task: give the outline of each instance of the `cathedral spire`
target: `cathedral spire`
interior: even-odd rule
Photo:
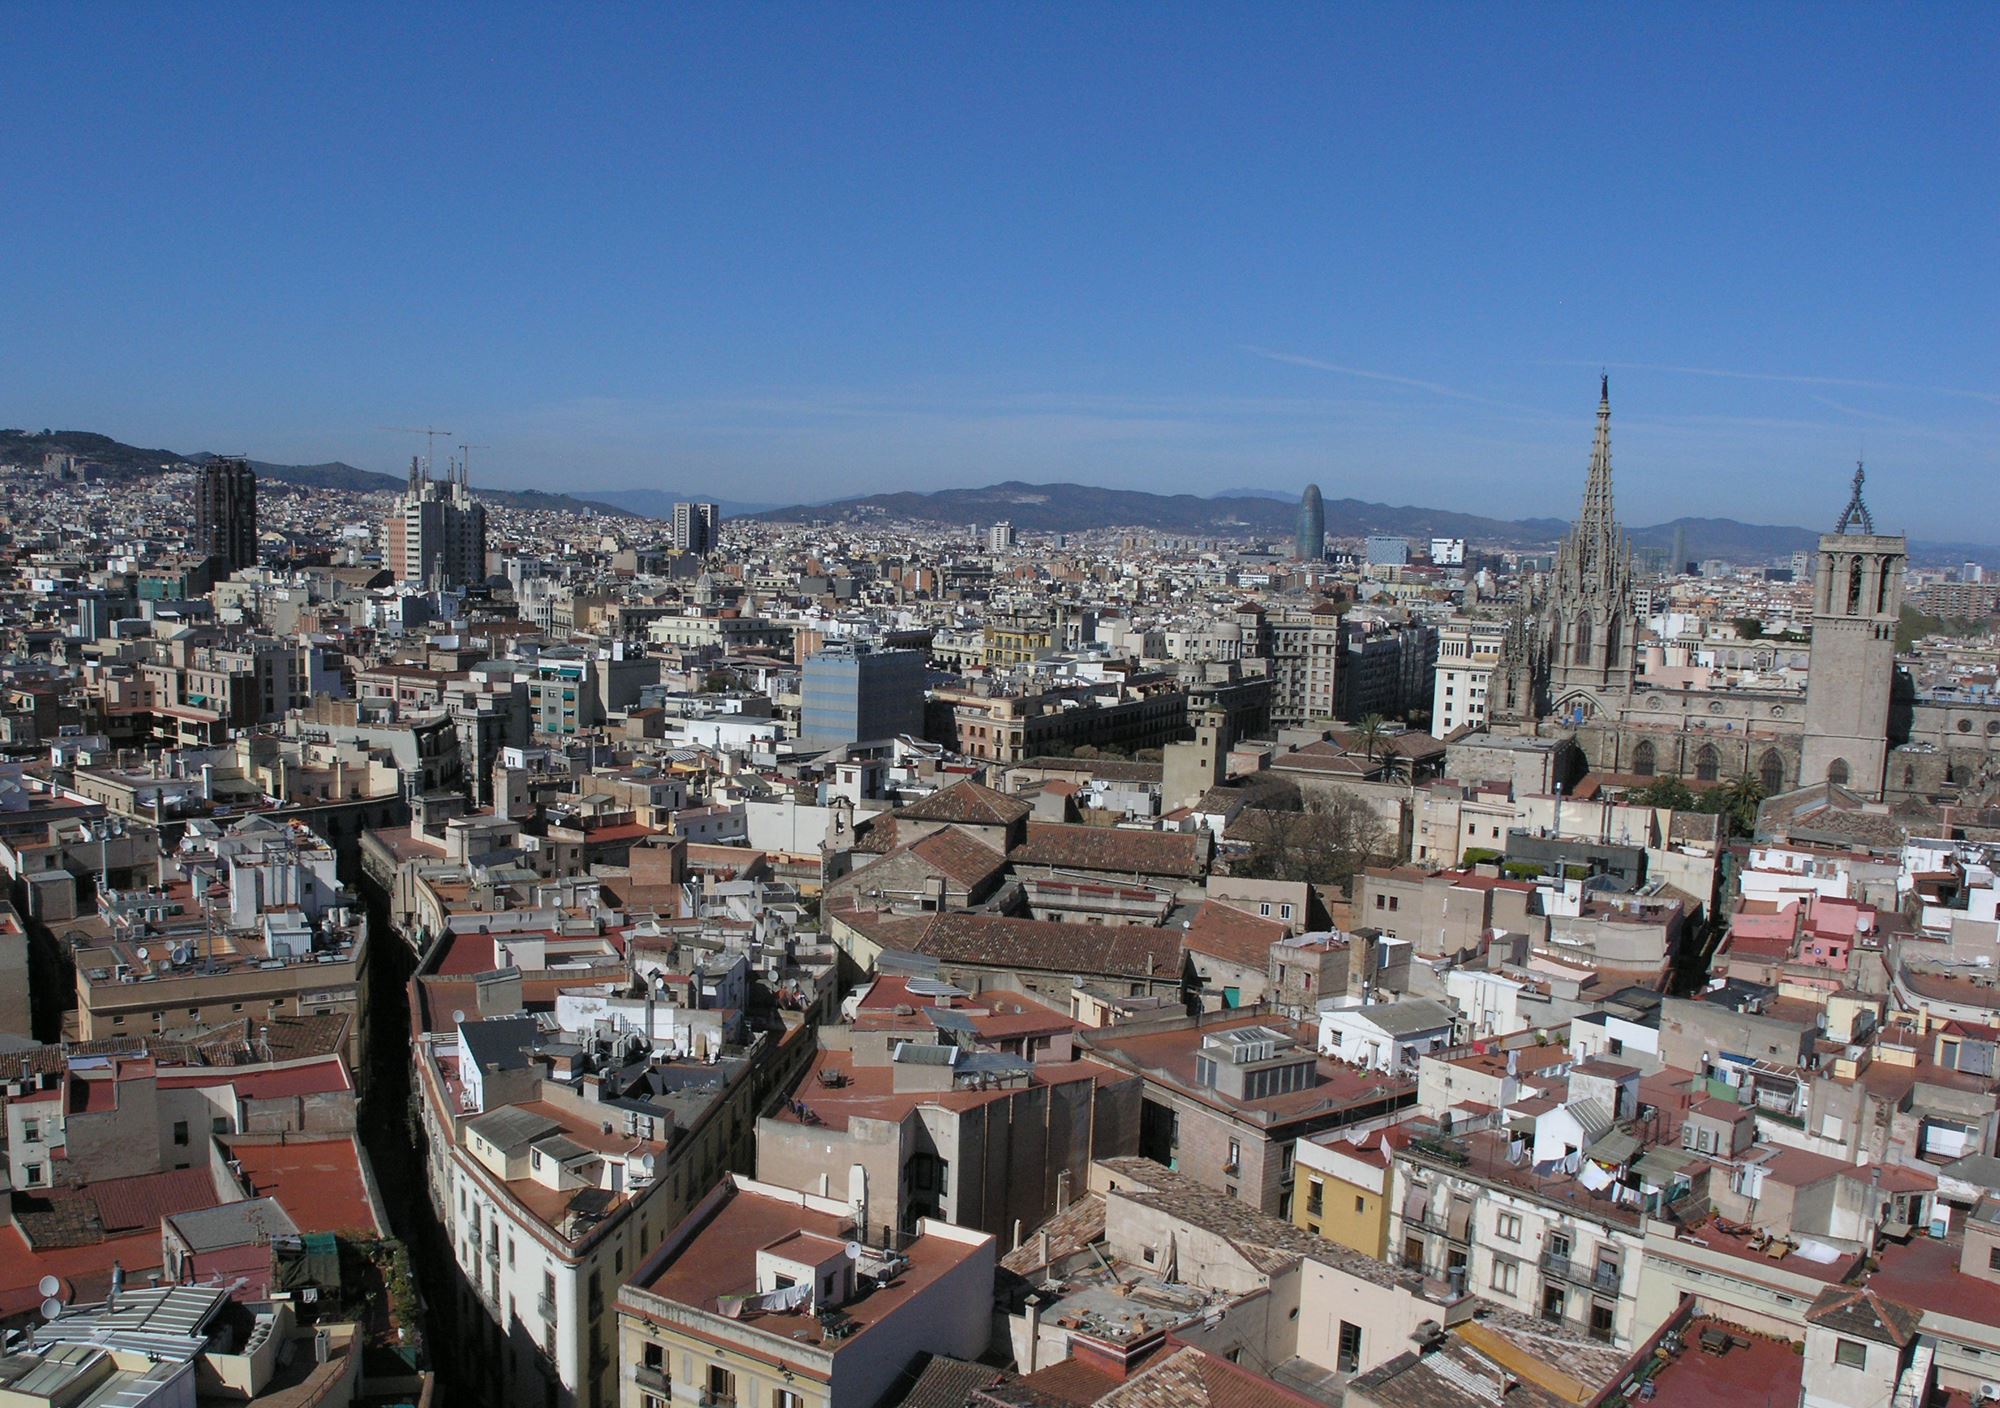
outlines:
[[[1551,699],[1573,719],[1601,708],[1611,708],[1630,691],[1635,667],[1634,646],[1638,633],[1630,545],[1614,514],[1610,441],[1610,413],[1607,372],[1601,380],[1594,442],[1581,511],[1559,548],[1549,584],[1547,636]]]
[[[1593,448],[1578,528],[1601,534],[1614,530],[1615,520],[1612,495],[1610,440],[1610,410],[1607,373],[1603,375]]]
[[[1871,515],[1863,500],[1862,491],[1865,478],[1865,468],[1859,460],[1853,477],[1851,499],[1841,515],[1834,530],[1836,535],[1847,535],[1851,526],[1856,527],[1865,535],[1873,535],[1875,531]]]

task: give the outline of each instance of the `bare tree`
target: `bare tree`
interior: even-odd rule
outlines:
[[[1364,799],[1345,789],[1312,791],[1297,811],[1261,810],[1246,817],[1252,838],[1251,853],[1234,867],[1236,873],[1257,878],[1328,885],[1345,884],[1360,868],[1387,857],[1388,828]]]

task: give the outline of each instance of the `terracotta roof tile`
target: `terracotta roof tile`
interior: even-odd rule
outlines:
[[[975,889],[1006,866],[1006,858],[991,846],[963,832],[948,828],[923,837],[908,848],[909,853],[920,858],[950,879],[970,890]]]
[[[1032,812],[1029,804],[969,779],[964,779],[912,804],[898,809],[897,815],[907,819],[962,824],[1005,826],[1021,821]]]
[[[1139,926],[1094,926],[983,914],[959,913],[934,916],[913,951],[945,961],[1029,971],[1123,978],[1153,976],[1171,978],[1178,974],[1182,955],[1178,932]]]
[[[1256,916],[1215,900],[1202,902],[1184,935],[1184,943],[1188,949],[1261,971],[1267,964],[1271,946],[1288,936],[1285,924]]]
[[[1030,822],[1024,842],[1009,855],[1014,864],[1077,870],[1196,879],[1206,873],[1209,841],[1206,832],[1178,833],[1143,831],[1069,824]]]
[[[1316,1402],[1190,1344],[1177,1349],[1100,1398],[1096,1408],[1296,1408]]]

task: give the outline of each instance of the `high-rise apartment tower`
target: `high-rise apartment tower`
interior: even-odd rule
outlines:
[[[231,573],[254,565],[257,560],[258,537],[255,474],[246,459],[221,456],[202,465],[198,470],[195,491],[195,544],[198,551],[224,562]]]

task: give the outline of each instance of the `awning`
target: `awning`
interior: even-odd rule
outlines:
[[[1613,1129],[1586,1149],[1586,1158],[1613,1167],[1622,1165],[1634,1157],[1640,1150],[1641,1144],[1638,1138],[1627,1130]]]
[[[1428,1186],[1420,1183],[1413,1183],[1409,1189],[1402,1214],[1406,1225],[1422,1223],[1428,1206],[1429,1192]]]
[[[1449,1211],[1447,1226],[1448,1235],[1454,1240],[1469,1241],[1469,1226],[1472,1214],[1472,1205],[1470,1201],[1462,1198],[1453,1198]]]
[[[1633,1169],[1645,1186],[1658,1188],[1670,1185],[1694,1160],[1694,1156],[1687,1151],[1661,1146],[1649,1150],[1633,1164]]]

